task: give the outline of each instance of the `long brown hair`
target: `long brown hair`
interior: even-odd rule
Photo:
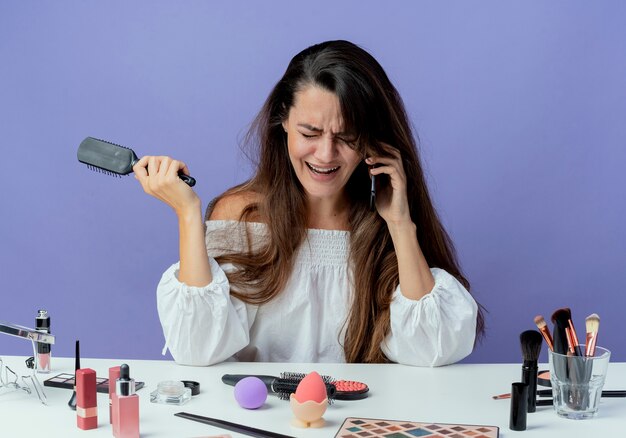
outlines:
[[[314,85],[335,93],[340,103],[345,131],[358,134],[354,146],[363,155],[387,155],[378,142],[391,145],[400,151],[407,180],[407,195],[412,219],[417,227],[417,239],[429,266],[444,269],[456,278],[469,290],[469,283],[460,270],[451,240],[441,224],[430,198],[420,163],[417,148],[402,100],[379,63],[366,51],[348,41],[329,41],[306,48],[292,59],[284,75],[273,89],[252,126],[248,137],[257,148],[257,167],[255,175],[247,182],[229,190],[220,197],[236,194],[258,194],[258,200],[249,202],[239,218],[243,221],[253,220],[267,223],[268,239],[259,249],[233,254],[225,254],[217,258],[218,263],[230,263],[239,268],[229,275],[233,295],[247,303],[262,304],[271,300],[282,291],[291,274],[295,253],[307,235],[307,210],[305,193],[290,163],[287,146],[287,138],[282,125],[294,103],[296,93],[308,86]],[[344,349],[346,362],[388,362],[380,346],[390,330],[390,305],[393,292],[399,284],[398,266],[393,244],[385,222],[378,213],[369,210],[369,178],[367,166],[361,161],[346,185],[346,191],[351,203],[349,208],[350,250],[349,260],[354,286],[353,304],[345,324]],[[484,332],[484,319],[479,306],[477,336]],[[248,235],[249,249],[252,237]]]

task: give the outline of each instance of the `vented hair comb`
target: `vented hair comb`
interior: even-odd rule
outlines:
[[[132,149],[106,141],[97,139],[90,137],[86,137],[80,144],[77,155],[79,161],[87,165],[90,169],[114,176],[119,175],[127,175],[133,172],[133,167],[139,159]],[[193,177],[186,175],[181,170],[178,174],[181,180],[182,180],[191,187],[195,186],[196,181]]]

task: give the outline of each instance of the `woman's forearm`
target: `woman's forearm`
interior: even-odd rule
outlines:
[[[177,212],[179,227],[179,243],[180,261],[179,280],[189,286],[203,287],[212,282],[212,276],[207,251],[205,244],[205,228],[200,204],[198,206],[183,212]]]
[[[406,222],[387,224],[393,242],[398,262],[400,289],[403,295],[410,299],[419,300],[433,289],[435,283],[427,262],[422,252],[416,237],[416,225],[412,222],[408,221]]]

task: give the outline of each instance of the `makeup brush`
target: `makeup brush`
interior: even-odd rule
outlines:
[[[585,356],[592,357],[595,355],[596,344],[599,327],[600,319],[597,314],[593,313],[586,318],[586,339]]]
[[[569,349],[568,344],[569,344],[568,340],[569,324],[568,322],[571,317],[571,310],[568,308],[560,308],[553,313],[551,319],[554,325],[553,334],[553,342],[554,352],[565,355]]]
[[[534,319],[534,321],[550,350],[554,351],[553,340],[544,317],[541,315],[537,315]]]
[[[521,382],[528,384],[528,397],[527,412],[531,413],[536,411],[537,376],[538,372],[537,362],[541,351],[542,340],[542,336],[537,330],[528,330],[520,333],[520,341],[523,359],[522,374]]]
[[[569,332],[569,336],[571,345],[571,351],[577,356],[583,356],[582,351],[580,345],[571,317],[568,321]]]
[[[76,390],[75,392],[76,384],[76,370],[80,369],[80,357],[79,344],[79,340],[76,340],[75,349],[75,364],[74,385],[74,389],[71,397],[69,401],[68,400],[68,405],[72,410],[76,410]]]

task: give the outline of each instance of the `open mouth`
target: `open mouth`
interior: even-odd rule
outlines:
[[[315,166],[307,162],[305,162],[309,169],[315,173],[318,174],[324,175],[328,175],[333,173],[337,171],[340,167],[340,166],[333,167],[329,168],[323,168]]]

